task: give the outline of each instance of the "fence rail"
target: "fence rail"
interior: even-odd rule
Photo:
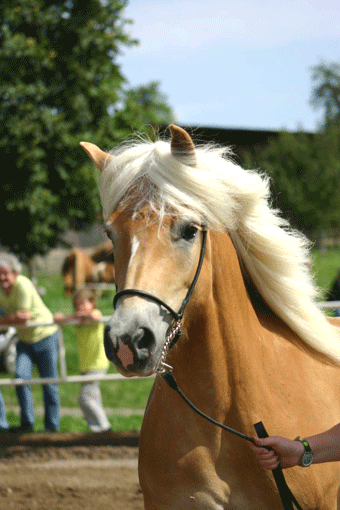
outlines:
[[[329,301],[325,302],[322,302],[318,303],[318,307],[322,309],[335,309],[340,308],[340,301]]]
[[[59,366],[60,372],[60,377],[56,378],[34,378],[27,380],[12,378],[6,378],[0,379],[0,386],[10,386],[37,385],[56,384],[90,382],[100,380],[98,381],[122,380],[127,381],[140,379],[137,377],[130,377],[128,378],[118,373],[112,374],[103,374],[73,375],[71,376],[67,375],[66,354],[62,331],[62,326],[69,326],[81,324],[84,325],[84,321],[74,319],[67,322],[62,325],[58,325]],[[27,321],[24,326],[21,324],[11,324],[11,327],[20,328],[25,327],[49,326],[55,324],[54,322],[49,322]],[[110,316],[104,316],[98,321],[105,323],[109,320]],[[149,376],[152,378],[155,376]]]
[[[34,385],[38,384],[42,385],[54,383],[55,384],[88,382],[97,381],[123,380],[128,381],[140,379],[137,377],[131,377],[127,378],[122,375],[117,373],[113,374],[96,374],[67,376],[66,354],[62,331],[62,326],[58,326],[59,344],[59,359],[60,377],[56,378],[35,378],[28,380],[18,379],[14,378],[0,379],[0,386],[20,386],[29,384]],[[55,323],[51,322],[45,322],[29,321],[24,325],[11,325],[14,327],[18,328],[26,327],[49,326]],[[330,301],[328,302],[319,302],[318,307],[322,309],[333,309],[340,308],[340,301]],[[64,324],[65,326],[81,324],[85,324],[83,321],[73,320]],[[101,318],[100,322],[106,323],[109,320],[110,316],[105,316]],[[154,378],[153,374],[150,378]]]
[[[16,378],[10,379],[0,379],[0,386],[21,386],[29,384],[30,385],[44,385],[53,383],[54,384],[73,383],[90,382],[100,380],[106,381],[113,380],[138,380],[138,377],[127,378],[119,374],[109,374],[101,375],[96,374],[92,375],[85,375],[67,376],[64,378],[33,378],[29,380],[17,379]]]

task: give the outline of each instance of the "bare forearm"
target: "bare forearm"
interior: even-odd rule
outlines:
[[[57,324],[63,324],[71,321],[75,319],[75,314],[67,315],[66,315],[62,313],[57,313],[55,314],[54,315],[54,322]]]
[[[321,433],[317,435],[306,438],[309,443],[312,450],[314,458],[312,463],[320,463],[327,462],[340,461],[340,424],[337,425],[325,432]]]
[[[0,317],[0,325],[13,325],[25,323],[28,319],[29,320],[30,316],[29,312],[26,310],[19,310],[14,313]]]
[[[0,319],[0,325],[10,325],[14,323],[12,316],[13,315],[9,315],[5,316],[1,316]]]
[[[90,310],[92,311],[82,311],[75,314],[75,318],[77,318],[80,320],[92,322],[96,322],[100,320],[101,318],[101,314],[99,311],[95,310]]]
[[[262,466],[266,469],[274,469],[280,464],[282,468],[294,467],[300,465],[302,456],[304,452],[303,444],[299,441],[293,440],[278,436],[263,438],[265,439],[254,438],[255,443],[258,447],[250,445],[257,456]],[[306,438],[313,453],[313,463],[319,463],[340,461],[340,424],[322,433],[315,435]],[[273,449],[270,451],[266,451],[267,446]]]

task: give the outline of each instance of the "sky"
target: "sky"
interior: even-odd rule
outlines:
[[[311,68],[322,62],[340,62],[340,10],[338,1],[319,0],[203,0],[129,0],[124,16],[134,21],[126,29],[132,37],[139,40],[139,46],[125,49],[120,59],[122,71],[132,87],[159,80],[161,92],[165,94],[174,111],[177,125],[211,126],[215,127],[276,130],[281,129],[315,131],[320,124],[322,113],[313,109],[309,102],[313,85]]]

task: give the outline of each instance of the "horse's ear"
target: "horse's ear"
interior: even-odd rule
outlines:
[[[89,142],[80,142],[80,144],[84,150],[85,150],[96,166],[99,170],[101,173],[108,162],[109,160],[113,159],[113,156],[103,151],[98,147],[96,145]]]
[[[194,144],[189,134],[183,129],[175,125],[171,124],[169,127],[171,134],[171,154],[180,160],[185,164],[189,166],[195,166],[197,161],[196,156]]]

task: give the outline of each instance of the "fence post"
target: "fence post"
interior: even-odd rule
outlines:
[[[60,376],[61,379],[66,379],[67,377],[66,359],[64,341],[63,343],[63,338],[62,329],[60,325],[58,328],[58,338],[59,356]]]

